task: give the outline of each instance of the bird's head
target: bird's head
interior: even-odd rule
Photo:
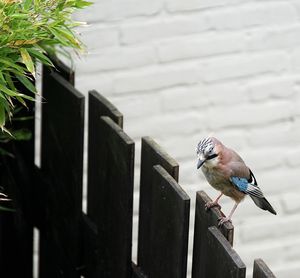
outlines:
[[[216,163],[219,153],[218,144],[218,140],[212,137],[207,137],[199,142],[196,148],[196,152],[198,157],[197,168],[198,170],[204,163],[213,165],[212,164]]]

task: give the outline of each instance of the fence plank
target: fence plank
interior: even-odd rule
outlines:
[[[255,259],[254,262],[253,274],[253,278],[276,278],[272,271],[269,268],[262,259]]]
[[[153,169],[152,169],[154,165],[161,165],[177,182],[178,180],[179,167],[176,161],[172,158],[153,140],[149,137],[142,137],[141,158],[141,165],[140,188],[139,213],[138,247],[138,264],[143,270],[147,272],[150,268],[149,264],[153,259],[149,253],[150,247],[149,238],[151,237],[150,232],[150,226],[149,219],[151,215],[152,211],[152,202],[151,198],[152,194],[152,185]]]
[[[41,167],[44,178],[48,179],[48,183],[45,184],[42,198],[45,215],[43,224],[40,231],[40,277],[79,277],[77,269],[79,262],[79,249],[82,191],[83,147],[84,119],[84,97],[67,81],[62,77],[56,73],[52,73],[44,80],[43,95],[47,102],[42,107],[42,130]]]
[[[66,80],[72,85],[74,86],[75,84],[75,74],[74,70],[69,67],[56,57],[55,56],[50,58],[53,63],[54,67],[50,67],[45,65],[44,64],[42,70],[43,84],[44,86],[44,79],[49,77],[53,71],[54,72],[55,72]]]
[[[121,127],[123,126],[123,116],[114,105],[109,102],[109,101],[96,91],[92,90],[93,91],[89,91],[89,107],[88,114],[89,112],[88,127],[88,176],[88,186],[89,190],[88,197],[88,211],[92,212],[93,202],[97,201],[91,193],[94,188],[97,188],[99,182],[98,177],[99,166],[97,162],[101,157],[100,153],[94,150],[98,148],[99,140],[99,136],[103,136],[98,128],[101,116],[107,116],[111,118],[115,123]],[[84,253],[89,254],[94,253],[94,258],[88,258],[88,256],[84,256],[85,272],[86,277],[93,277],[102,270],[98,269],[97,270],[100,258],[98,252],[95,248],[99,248],[98,243],[94,244],[90,241],[89,244],[85,242],[83,247]],[[95,263],[92,264],[88,261],[95,259]],[[98,240],[98,232],[95,239]],[[89,218],[86,216],[85,221]]]
[[[122,128],[123,128],[123,116],[117,108],[104,97],[101,94],[94,90],[90,91],[89,92],[89,138],[94,138],[93,134],[94,126],[94,121],[96,121],[102,116],[107,116],[111,118],[114,122]],[[91,154],[90,152],[89,155]]]
[[[100,254],[100,258],[95,272],[99,277],[114,278],[127,278],[131,277],[131,251],[132,229],[133,197],[134,149],[134,143],[113,120],[108,117],[99,117],[98,120],[94,120],[93,128],[94,132],[93,144],[89,146],[89,153],[93,152],[93,160],[89,160],[88,203],[88,216],[96,225],[98,229],[98,238]]]
[[[74,70],[69,67],[56,57],[52,58],[53,63],[55,67],[55,71],[61,76],[65,79],[72,85],[74,86],[75,84],[75,74]]]
[[[218,219],[224,215],[217,207],[213,208],[208,211],[205,210],[205,204],[211,200],[204,191],[199,191],[201,192],[197,192],[196,199],[195,225],[194,232],[193,260],[192,265],[192,277],[195,278],[205,277],[207,261],[206,251],[207,249],[207,231],[208,227],[213,226],[218,226]],[[231,223],[225,223],[220,229],[222,233],[232,246],[233,243],[233,236],[234,228]]]
[[[148,277],[165,278],[186,278],[187,264],[188,235],[189,227],[189,216],[190,200],[188,196],[171,176],[159,165],[153,167],[152,201],[152,212],[148,220],[150,225],[149,252],[152,261],[148,261],[149,269],[145,270],[142,266],[142,270]]]
[[[89,278],[97,278],[99,277],[96,272],[97,267],[99,260],[99,256],[101,251],[99,250],[98,235],[98,230],[95,224],[83,213],[82,222],[83,235],[82,240],[82,273],[84,277]]]
[[[132,263],[132,278],[147,278],[138,266],[134,263]]]
[[[226,278],[244,278],[246,274],[246,267],[236,252],[232,248],[229,242],[224,236],[217,228],[213,226],[208,228],[207,235],[208,240],[206,253],[208,258],[207,263],[206,271],[203,277]]]

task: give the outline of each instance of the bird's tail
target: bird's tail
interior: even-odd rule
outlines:
[[[266,198],[260,198],[250,195],[250,196],[256,205],[260,208],[264,210],[267,210],[273,214],[277,214],[276,212],[271,205],[267,200]]]

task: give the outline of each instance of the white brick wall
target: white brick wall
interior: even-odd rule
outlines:
[[[279,278],[299,278],[300,264],[300,212],[300,189],[299,184],[300,144],[300,4],[298,0],[158,0],[96,0],[94,6],[76,16],[78,20],[87,22],[89,26],[78,29],[87,45],[89,54],[76,62],[77,87],[86,93],[88,89],[96,89],[113,102],[125,115],[125,131],[136,140],[136,163],[138,168],[140,157],[140,136],[149,135],[161,144],[180,164],[180,183],[194,202],[196,190],[204,189],[213,197],[218,195],[195,169],[195,146],[200,139],[212,133],[240,153],[255,173],[262,189],[278,212],[276,217],[257,208],[249,198],[240,205],[233,220],[236,228],[235,247],[248,267],[248,276],[255,257],[262,257]],[[134,214],[134,240],[137,236],[138,193],[137,188],[139,176],[137,171]],[[233,204],[228,198],[222,201],[224,211],[228,212]],[[136,241],[132,256],[136,259]],[[193,233],[191,228],[190,241],[191,246]],[[194,216],[191,212],[191,224]]]

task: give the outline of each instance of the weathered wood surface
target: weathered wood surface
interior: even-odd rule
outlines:
[[[132,278],[147,278],[138,266],[134,263],[132,263]]]
[[[44,79],[43,92],[43,96],[46,101],[42,107],[42,126],[41,159],[41,169],[42,175],[46,182],[43,185],[45,191],[41,192],[42,208],[44,215],[43,222],[40,227],[40,277],[79,277],[78,267],[80,266],[79,257],[80,226],[82,213],[82,184],[84,117],[84,97],[67,81],[57,73],[53,72]]]
[[[81,274],[86,278],[96,278],[100,276],[97,273],[97,268],[100,256],[101,250],[99,250],[98,234],[98,230],[95,224],[83,213],[82,216],[82,244],[81,248],[82,256]]]
[[[100,117],[94,119],[93,132],[94,139],[93,144],[89,146],[89,153],[93,152],[93,160],[89,160],[88,199],[88,217],[96,224],[98,231],[98,239],[100,252],[98,265],[95,271],[100,277],[113,278],[127,278],[131,277],[131,253],[132,231],[133,195],[134,153],[134,143],[115,122],[108,117]]]
[[[205,273],[203,277],[226,278],[244,278],[246,274],[246,267],[238,255],[224,236],[216,227],[212,226],[213,227],[208,228],[207,235],[207,243],[206,256],[207,256]]]
[[[216,207],[212,208],[206,212],[205,208],[205,204],[210,201],[212,201],[204,191],[199,191],[201,192],[197,192],[196,199],[195,223],[194,234],[193,254],[192,271],[192,277],[194,278],[209,277],[205,276],[208,257],[206,256],[207,248],[207,229],[211,226],[218,226],[218,219],[225,215]],[[233,236],[234,228],[231,223],[225,223],[220,229],[221,232],[232,246],[233,243]]]
[[[190,200],[188,196],[169,173],[159,165],[153,167],[152,189],[151,204],[152,209],[151,214],[148,219],[150,231],[150,236],[148,240],[149,244],[149,252],[151,259],[147,263],[148,269],[146,270],[141,266],[142,271],[149,277],[164,278],[186,278],[187,264],[188,235],[189,227],[189,218]]]
[[[51,57],[54,67],[44,66],[43,67],[43,76],[42,74],[43,80],[46,78],[47,78],[54,72],[61,76],[62,77],[66,80],[72,85],[74,86],[75,84],[75,74],[74,70],[69,67],[56,57]],[[43,85],[45,84],[44,82]]]
[[[106,134],[99,130],[99,124],[101,116],[108,116],[118,125],[122,128],[123,122],[123,116],[114,105],[112,105],[109,101],[96,91],[94,90],[89,91],[89,107],[88,114],[89,112],[88,127],[88,189],[89,187],[88,196],[88,210],[90,213],[98,200],[96,196],[91,193],[96,190],[99,185],[98,175],[99,167],[98,162],[101,158],[102,154],[97,150],[103,150],[103,146],[99,148],[100,137],[106,136]],[[101,272],[99,266],[101,258],[98,243],[98,229],[97,231],[97,235],[93,234],[93,230],[85,225],[88,222],[92,223],[86,215],[84,223],[86,222],[84,227],[85,231],[85,240],[88,232],[89,237],[94,236],[95,238],[95,242],[90,241],[84,243],[83,249],[85,253],[84,258],[84,263],[86,266],[86,277],[97,277],[97,272]],[[89,257],[89,255],[94,254],[94,257]],[[92,259],[93,263],[89,262]],[[97,229],[96,224],[95,227]]]
[[[52,73],[56,73],[70,83],[69,84],[74,86],[75,80],[75,74],[74,70],[70,68],[56,57],[52,57],[51,59],[55,67],[50,67],[43,64],[42,71],[42,95],[51,83],[53,79],[51,76]],[[44,187],[49,181],[46,180],[40,172],[40,167],[35,167],[34,175],[35,183],[34,182],[33,194],[35,197],[31,205],[33,206],[34,214],[34,223],[36,227],[40,228],[41,222],[45,216],[43,198],[37,198],[37,196],[42,196],[44,193]],[[47,100],[45,96],[43,96],[43,101],[41,102],[47,103]],[[37,116],[41,119],[41,114]]]
[[[94,128],[94,121],[98,121],[100,116],[107,116],[111,118],[114,122],[122,128],[123,126],[123,116],[119,110],[111,103],[104,97],[101,94],[94,90],[90,90],[92,91],[89,91],[89,138],[94,138],[93,134]]]
[[[253,278],[276,278],[276,277],[273,273],[265,263],[262,259],[255,259],[254,262],[253,274]]]
[[[138,245],[138,264],[146,273],[150,268],[150,264],[153,259],[149,252],[150,248],[149,237],[151,239],[149,218],[150,218],[152,211],[152,198],[151,200],[152,193],[153,165],[160,165],[178,182],[179,167],[178,163],[165,152],[154,140],[149,137],[142,137],[141,158],[141,165],[140,188],[139,215]]]

